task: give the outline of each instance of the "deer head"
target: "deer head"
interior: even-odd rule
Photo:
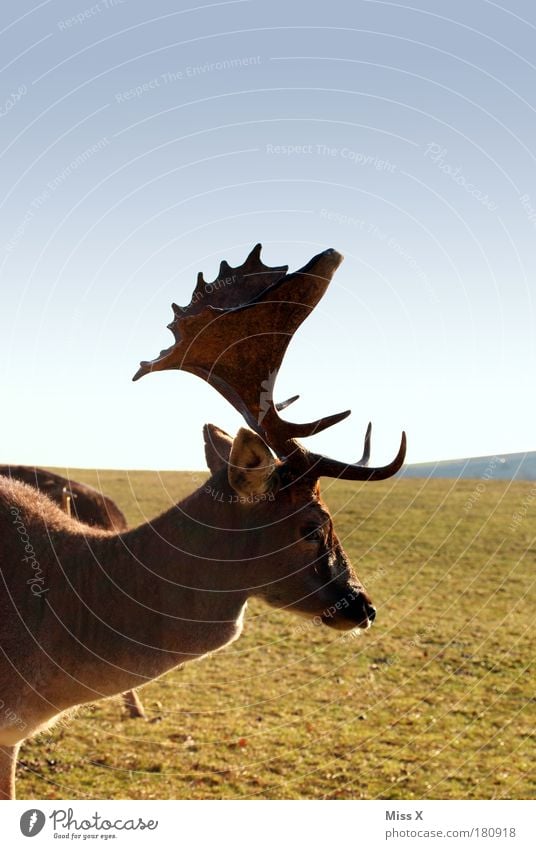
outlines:
[[[361,460],[348,464],[309,451],[299,441],[343,420],[350,411],[324,417],[310,423],[298,424],[281,419],[279,413],[299,396],[280,404],[274,403],[274,386],[286,349],[297,329],[318,303],[343,257],[331,248],[316,256],[301,269],[288,275],[288,266],[268,267],[260,259],[261,245],[256,246],[241,267],[233,268],[222,261],[217,279],[208,284],[200,273],[190,304],[183,308],[173,304],[174,319],[169,326],[176,342],[152,361],[142,362],[134,380],[153,371],[177,369],[196,374],[218,390],[243,416],[250,429],[242,428],[234,440],[213,425],[205,426],[206,457],[213,476],[206,492],[220,499],[224,527],[242,531],[243,559],[255,562],[250,591],[275,606],[290,608],[305,615],[320,617],[324,623],[339,629],[370,626],[376,612],[337,538],[328,509],[321,498],[318,481],[321,475],[359,481],[383,480],[395,474],[405,461],[406,439],[404,432],[396,458],[385,467],[369,467],[371,425],[367,428]]]

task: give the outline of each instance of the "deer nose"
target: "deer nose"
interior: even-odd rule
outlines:
[[[365,612],[371,624],[373,622],[376,616],[376,609],[373,605],[368,602],[365,602]]]

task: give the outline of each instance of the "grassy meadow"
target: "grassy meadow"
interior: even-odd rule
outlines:
[[[140,691],[150,721],[130,720],[118,698],[81,709],[73,719],[23,746],[18,773],[18,798],[167,799],[253,798],[302,799],[533,798],[536,791],[534,733],[536,698],[531,663],[534,653],[536,491],[533,484],[467,480],[398,479],[366,485],[325,480],[323,490],[344,545],[379,611],[372,630],[358,637],[345,635],[251,601],[242,638],[226,650],[169,674]],[[93,472],[69,470],[72,477],[97,486],[116,500],[133,525],[156,514],[195,488],[192,473]]]

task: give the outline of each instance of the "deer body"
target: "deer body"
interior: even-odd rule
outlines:
[[[45,469],[18,465],[0,465],[0,475],[26,483],[42,492],[62,507],[66,513],[86,525],[119,532],[126,530],[128,526],[126,518],[115,502],[105,495],[92,487],[64,477]],[[123,703],[131,718],[145,718],[144,708],[136,691],[131,690],[122,694]]]
[[[4,655],[0,660],[0,696],[22,722],[12,727],[4,724],[0,733],[0,744],[15,743],[72,706],[121,693],[159,676],[173,667],[218,649],[238,636],[246,592],[212,592],[199,560],[181,550],[191,537],[190,518],[180,519],[177,508],[150,524],[120,535],[95,529],[81,528],[46,498],[19,484],[1,483],[0,488],[0,533],[5,541],[2,566],[6,592],[1,594],[0,634]],[[35,577],[30,564],[22,562],[25,552],[17,529],[22,521],[40,569],[40,584],[27,584]],[[221,589],[226,588],[229,565],[210,562],[211,580],[216,569],[221,575]],[[195,500],[208,501],[203,491],[184,505],[184,510],[195,506]],[[211,546],[207,539],[205,550],[208,557]],[[4,623],[9,623],[9,630],[4,634]]]
[[[125,516],[114,501],[92,487],[68,479],[50,471],[33,467],[16,465],[0,465],[0,475],[24,482],[37,488],[66,509],[66,511],[84,524],[121,531],[127,529],[127,522]]]

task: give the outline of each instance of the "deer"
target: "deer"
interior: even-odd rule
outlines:
[[[246,421],[234,438],[210,423],[203,430],[209,480],[152,521],[121,532],[82,525],[46,496],[23,483],[3,478],[0,485],[0,798],[15,798],[15,765],[22,741],[48,728],[77,707],[136,688],[185,663],[198,660],[231,644],[242,632],[248,600],[254,598],[340,631],[366,632],[376,617],[376,609],[339,541],[318,483],[322,476],[354,481],[380,481],[397,474],[405,459],[407,437],[403,431],[397,456],[386,466],[370,467],[370,425],[360,461],[350,464],[313,452],[299,441],[342,421],[350,410],[306,423],[293,423],[279,416],[284,404],[274,403],[274,384],[287,347],[297,329],[322,297],[343,257],[334,248],[321,252],[297,271],[288,274],[288,266],[268,267],[260,259],[261,245],[256,245],[242,265],[234,268],[222,261],[217,280],[207,284],[200,272],[190,304],[183,308],[172,304],[174,344],[151,361],[143,361],[133,379],[161,370],[183,370],[201,377],[231,403]]]
[[[128,526],[126,518],[118,506],[112,499],[90,486],[41,468],[19,465],[0,465],[0,475],[24,482],[36,488],[61,506],[69,516],[74,516],[80,523],[111,530],[119,532],[126,530]],[[123,703],[131,719],[147,719],[140,696],[132,689],[122,695]]]
[[[125,516],[118,506],[112,499],[90,486],[59,475],[51,471],[37,467],[29,466],[0,464],[0,475],[24,482],[38,489],[60,505],[64,510],[84,524],[119,531],[127,530],[127,521]]]

